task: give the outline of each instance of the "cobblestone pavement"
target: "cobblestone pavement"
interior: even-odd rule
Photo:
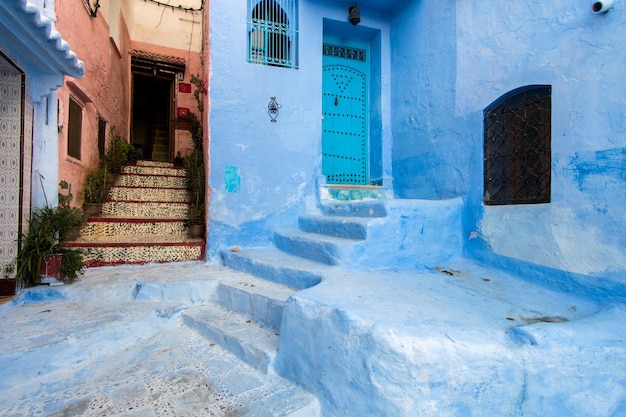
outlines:
[[[310,415],[303,411],[313,401],[311,396],[278,376],[262,374],[185,326],[180,318],[180,313],[196,302],[185,301],[187,289],[191,298],[202,299],[204,285],[209,286],[227,271],[200,263],[112,267],[88,269],[81,281],[62,287],[39,287],[22,297],[0,306],[0,402],[3,416],[256,416]],[[133,299],[133,290],[137,282],[158,281],[178,289],[161,299],[140,302]]]

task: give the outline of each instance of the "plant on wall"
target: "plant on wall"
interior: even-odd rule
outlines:
[[[191,134],[194,147],[193,151],[184,157],[184,166],[186,170],[186,182],[189,195],[190,203],[189,213],[187,221],[187,226],[201,225],[205,225],[205,205],[206,187],[205,170],[203,148],[203,132],[202,125],[195,113],[190,113],[186,116],[191,125]]]
[[[203,79],[196,75],[192,74],[190,80],[191,83],[196,87],[193,94],[198,106],[198,109],[201,113],[203,110],[203,96],[207,94],[207,86]]]
[[[109,131],[109,140],[104,157],[100,159],[97,169],[87,173],[83,187],[82,193],[84,201],[89,207],[93,214],[99,214],[99,208],[106,200],[110,189],[113,185],[115,181],[115,176],[121,174],[123,166],[127,164],[131,161],[136,160],[137,156],[135,148],[124,140],[118,133],[116,127],[112,126]]]

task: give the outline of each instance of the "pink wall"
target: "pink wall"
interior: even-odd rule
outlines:
[[[129,37],[127,27],[120,14],[120,44],[116,45],[109,36],[109,26],[101,12],[94,18],[89,16],[81,0],[57,0],[56,6],[57,18],[57,29],[69,43],[78,56],[85,64],[85,75],[83,79],[67,77],[65,85],[58,90],[59,110],[59,179],[70,182],[75,196],[73,203],[77,205],[81,203],[78,193],[82,185],[86,172],[98,164],[98,145],[97,138],[99,117],[105,120],[109,126],[116,126],[120,135],[128,139],[130,107],[130,58],[128,54]],[[71,94],[83,107],[82,142],[80,161],[67,155],[68,114],[69,98]]]
[[[95,18],[88,15],[82,0],[56,0],[57,23],[56,27],[85,64],[85,75],[82,80],[66,77],[65,85],[58,90],[59,104],[59,179],[70,182],[75,196],[73,204],[79,205],[83,202],[78,192],[82,186],[86,173],[98,164],[98,145],[97,138],[99,117],[105,120],[109,126],[116,126],[119,135],[129,141],[130,136],[131,120],[131,86],[132,80],[129,50],[133,49],[185,59],[186,69],[183,80],[177,80],[175,102],[175,107],[186,107],[200,116],[206,127],[207,107],[207,95],[203,94],[204,108],[201,113],[193,94],[196,87],[192,85],[192,93],[178,93],[178,82],[190,83],[191,74],[200,75],[204,80],[208,72],[203,69],[208,56],[205,49],[204,54],[183,49],[178,49],[130,40],[130,32],[122,15],[119,15],[119,45],[110,38],[108,22],[100,11]],[[68,112],[70,95],[83,105],[82,141],[81,160],[67,156]],[[174,139],[175,145],[174,155],[179,149],[184,156],[186,150],[193,148],[189,132],[184,130],[176,130]],[[208,141],[208,129],[205,128],[205,141]],[[208,16],[208,3],[204,10]],[[205,38],[204,46],[209,47]]]

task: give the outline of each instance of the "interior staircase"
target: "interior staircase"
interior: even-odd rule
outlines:
[[[75,241],[65,243],[69,246],[83,249],[84,262],[87,267],[95,266],[125,264],[139,264],[153,262],[172,262],[204,259],[205,244],[202,238],[189,238],[185,225],[189,206],[185,172],[184,168],[174,167],[172,163],[156,161],[138,161],[136,165],[127,165],[117,178],[102,209],[102,215],[95,217],[90,217]]]
[[[167,161],[169,157],[169,153],[170,135],[169,129],[168,122],[166,117],[160,117],[156,119],[154,131],[154,140],[153,147],[151,155],[151,159],[155,161]]]

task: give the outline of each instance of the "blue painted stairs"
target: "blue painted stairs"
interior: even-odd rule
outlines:
[[[373,199],[361,201],[324,201],[321,214],[310,214],[299,217],[299,230],[276,230],[274,234],[274,246],[230,250],[222,253],[226,277],[220,281],[216,293],[216,305],[184,313],[185,323],[263,372],[270,370],[278,348],[279,335],[285,301],[294,293],[316,285],[334,269],[340,267],[369,270],[401,265],[412,268],[418,263],[437,262],[461,253],[460,199],[437,201],[387,201]]]
[[[219,345],[235,354],[252,366],[264,372],[269,370],[278,350],[279,335],[284,305],[287,299],[296,292],[317,285],[328,271],[341,263],[367,239],[367,229],[372,215],[379,216],[385,212],[378,202],[374,208],[369,204],[353,204],[327,208],[324,215],[304,215],[299,218],[299,230],[277,230],[274,236],[274,246],[232,250],[221,253],[223,262],[230,270],[218,285],[216,305],[183,313],[185,323]]]

